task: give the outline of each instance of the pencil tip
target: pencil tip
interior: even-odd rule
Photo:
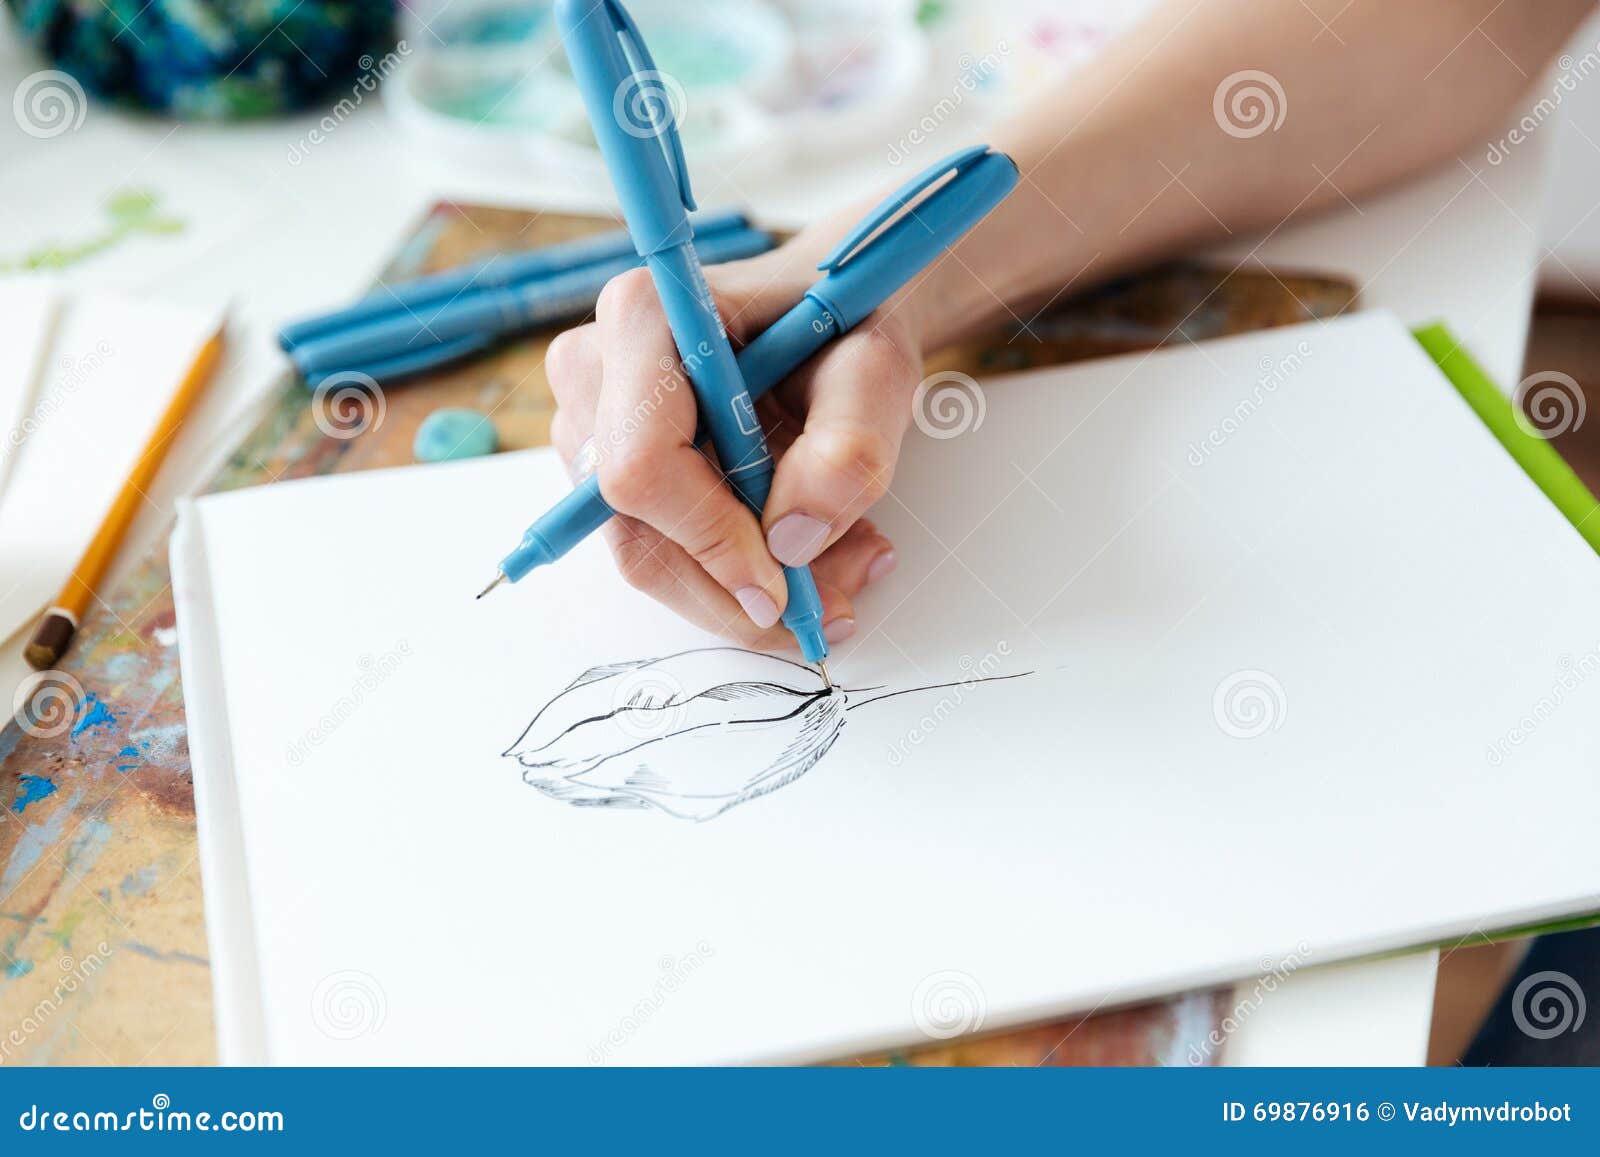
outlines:
[[[830,691],[834,689],[834,685],[824,660],[817,660],[817,666],[824,680],[827,689]]]
[[[481,599],[502,583],[506,581],[507,577],[503,571],[500,571],[492,581],[481,591],[476,595],[476,599]]]

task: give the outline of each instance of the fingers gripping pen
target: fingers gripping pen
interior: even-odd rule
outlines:
[[[557,0],[554,16],[636,249],[651,273],[686,374],[695,391],[701,418],[730,487],[759,518],[772,485],[773,461],[721,319],[703,275],[688,215],[694,206],[681,144],[663,82],[630,16],[617,0]],[[807,661],[821,664],[828,652],[821,625],[822,604],[808,568],[785,568],[788,598],[782,621],[794,634]]]
[[[737,359],[750,397],[760,398],[830,342],[849,331],[942,255],[1008,195],[1019,179],[1016,167],[1005,155],[977,146],[954,153],[921,173],[875,207],[820,265],[825,274],[790,311],[738,352]],[[494,584],[519,581],[535,569],[555,562],[613,516],[592,473],[529,527],[517,546],[501,560]]]

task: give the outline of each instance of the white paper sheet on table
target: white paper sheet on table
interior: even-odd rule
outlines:
[[[547,452],[282,485],[205,498],[185,509],[172,550],[224,1061],[638,1063],[820,1058],[920,1039],[949,1028],[992,1028],[1258,974],[1285,959],[1312,965],[1600,908],[1600,850],[1590,828],[1600,795],[1600,561],[1514,464],[1392,317],[1378,314],[984,382],[984,421],[950,439],[912,434],[892,495],[873,515],[899,548],[899,571],[860,599],[861,635],[835,652],[844,725],[819,763],[788,783],[696,823],[661,810],[571,805],[570,799],[692,800],[704,769],[721,792],[732,760],[755,769],[794,734],[726,723],[755,717],[745,688],[674,710],[664,738],[634,731],[559,752],[575,762],[553,772],[504,757],[541,709],[589,668],[716,645],[622,585],[599,542],[481,604],[471,597],[527,519],[566,485]],[[570,704],[568,724],[708,680],[703,670],[656,667],[604,675],[612,695]],[[868,701],[886,692],[1005,674],[1019,677]],[[813,690],[798,673],[790,690],[754,694],[760,711]],[[756,661],[729,657],[727,681],[771,675]],[[568,801],[550,790],[567,773],[582,781]],[[1554,687],[1561,707],[1525,724]]]
[[[144,290],[207,261],[261,220],[266,204],[259,191],[201,155],[189,151],[175,129],[155,141],[131,134],[102,133],[95,142],[93,166],[85,166],[79,152],[42,145],[23,149],[8,169],[8,179],[0,190],[0,220],[8,225],[0,244],[0,272],[23,272],[34,269],[54,271],[78,288]]]
[[[169,305],[109,293],[81,292],[63,296],[44,370],[27,415],[29,419],[0,502],[0,639],[26,624],[57,593],[91,539],[196,353],[219,323],[217,310]]]
[[[0,363],[0,455],[0,501],[4,498],[5,486],[25,439],[36,421],[30,421],[53,335],[58,307],[58,294],[54,287],[37,280],[0,278],[0,317],[6,318],[8,347]]]

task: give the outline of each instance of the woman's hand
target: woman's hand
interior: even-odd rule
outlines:
[[[694,445],[696,406],[651,278],[642,268],[614,278],[600,295],[594,322],[561,334],[549,347],[546,370],[559,407],[552,426],[552,441],[577,476],[597,470],[602,494],[619,515],[605,530],[624,579],[692,622],[756,648],[785,648],[794,641],[778,622],[787,598],[781,565],[811,565],[824,606],[824,633],[830,642],[842,642],[856,630],[852,597],[895,568],[893,545],[863,515],[889,486],[921,372],[921,348],[909,307],[886,306],[822,352],[756,405],[778,465],[763,519],[748,510]],[[817,274],[792,244],[752,260],[707,269],[705,273],[736,349],[797,303]]]

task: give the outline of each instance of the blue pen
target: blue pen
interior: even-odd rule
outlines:
[[[468,337],[501,337],[524,330],[580,317],[592,309],[602,287],[617,275],[642,263],[632,251],[530,281],[466,293],[422,316],[411,313],[394,314],[304,341],[290,348],[289,356],[301,376],[308,379],[377,362],[419,354],[434,345]],[[701,245],[708,260],[715,262],[739,260],[771,249],[773,240],[766,233],[749,229],[719,231]]]
[[[1007,196],[1017,183],[1018,173],[1010,158],[978,145],[945,158],[911,180],[874,209],[818,267],[826,273],[792,309],[738,353],[737,359],[752,399],[772,389],[830,341],[851,329],[952,246]],[[593,473],[527,529],[519,545],[502,560],[495,583],[520,580],[537,567],[555,562],[613,516]]]
[[[482,261],[389,285],[345,308],[286,324],[279,332],[279,344],[286,351],[301,343],[397,314],[412,314],[470,293],[513,286],[633,253],[633,243],[626,232],[618,229],[522,253],[499,254]],[[727,208],[696,214],[692,220],[697,237],[748,229],[746,214]]]
[[[302,374],[301,379],[305,387],[314,391],[323,384],[357,381],[367,377],[379,384],[395,382],[401,379],[441,368],[451,363],[478,355],[492,347],[497,339],[492,335],[471,335],[425,346],[369,362]]]
[[[695,207],[680,139],[656,67],[632,19],[617,0],[555,0],[555,20],[636,248],[650,270],[685,372],[696,394],[701,418],[731,489],[759,517],[770,491],[774,463],[724,327],[703,276],[688,215]],[[818,664],[826,684],[832,685],[824,662],[829,651],[822,629],[822,603],[808,567],[783,568],[789,597],[782,618],[807,661]]]

